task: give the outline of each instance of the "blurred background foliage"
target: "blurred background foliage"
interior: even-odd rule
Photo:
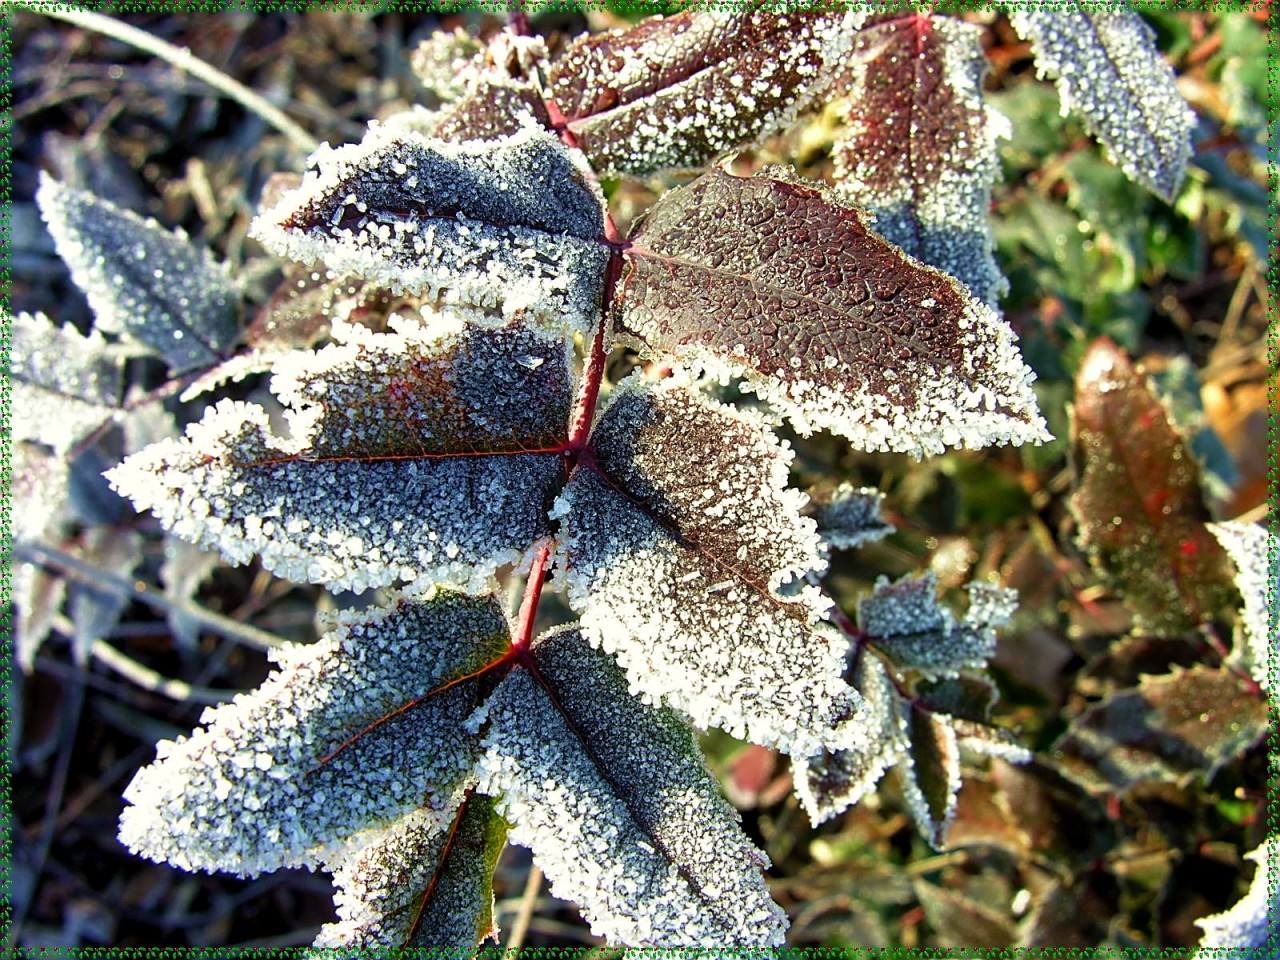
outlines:
[[[1002,305],[1039,377],[1039,398],[1056,441],[1037,448],[951,453],[922,462],[854,452],[833,437],[797,438],[797,485],[844,480],[882,487],[897,533],[883,542],[834,555],[830,586],[847,611],[878,577],[930,568],[947,591],[988,577],[1020,590],[1022,609],[1002,638],[993,670],[1002,694],[995,716],[1037,754],[1025,767],[992,760],[967,771],[947,849],[925,846],[889,778],[875,797],[814,830],[791,793],[786,757],[709,732],[704,747],[752,836],[771,856],[773,893],[790,914],[796,946],[1041,946],[1184,947],[1198,942],[1195,918],[1227,908],[1246,889],[1252,869],[1240,856],[1264,838],[1269,765],[1257,734],[1262,698],[1223,662],[1234,629],[1234,597],[1185,628],[1135,628],[1134,569],[1089,557],[1081,542],[1097,519],[1073,510],[1085,451],[1073,448],[1069,410],[1089,351],[1112,342],[1143,371],[1125,402],[1153,401],[1170,434],[1125,434],[1115,449],[1140,449],[1148,470],[1130,483],[1160,485],[1183,455],[1196,466],[1184,484],[1200,519],[1264,518],[1267,488],[1266,389],[1276,361],[1266,355],[1267,265],[1274,237],[1266,215],[1267,39],[1262,7],[1146,13],[1201,122],[1189,175],[1173,206],[1150,196],[1119,172],[1035,72],[1028,48],[996,13],[963,14],[986,27],[990,97],[1013,124],[991,210],[999,259],[1011,283]],[[305,946],[333,913],[326,876],[290,870],[249,881],[183,873],[131,857],[114,838],[123,787],[160,740],[188,732],[206,701],[257,685],[268,671],[263,657],[207,632],[177,644],[174,624],[131,596],[116,600],[105,640],[142,671],[96,659],[79,667],[69,652],[77,627],[50,585],[44,611],[53,629],[29,673],[12,669],[13,935],[18,946]],[[9,19],[13,110],[10,223],[11,305],[87,329],[91,314],[54,251],[33,202],[38,170],[188,232],[241,272],[251,308],[266,303],[280,270],[245,233],[271,175],[301,169],[302,158],[279,133],[205,85],[123,44],[22,11]],[[335,12],[126,13],[122,19],[182,47],[278,102],[307,129],[334,144],[359,139],[366,122],[430,100],[409,69],[409,54],[437,26],[489,33],[501,24],[484,13],[417,14],[385,4]],[[195,603],[294,641],[313,640],[318,616],[358,601],[279,581],[252,565],[233,569],[187,557],[187,590]],[[59,550],[105,566],[99,529],[148,533],[134,578],[157,586],[174,550],[95,479],[120,443],[108,435],[73,464],[80,518]],[[496,887],[504,932],[525,912],[528,946],[596,944],[575,911],[529,883],[530,859],[514,847],[502,857]],[[828,111],[735,161],[744,167],[786,159],[816,178],[827,172],[836,111]],[[613,13],[546,10],[533,22],[550,40],[623,22]],[[622,227],[679,176],[605,185]],[[1189,692],[1227,691],[1242,704],[1237,715],[1183,727]],[[159,373],[142,361],[130,369],[137,385],[153,387]],[[245,398],[265,399],[261,377],[234,388]],[[180,420],[197,412],[170,403]]]

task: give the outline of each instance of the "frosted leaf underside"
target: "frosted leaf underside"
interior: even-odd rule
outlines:
[[[377,834],[362,847],[345,853],[334,871],[339,922],[324,925],[313,947],[370,951],[433,948],[453,957],[467,957],[494,930],[492,881],[497,859],[505,843],[506,825],[495,812],[493,799],[470,793],[456,809],[414,811]]]
[[[227,870],[243,875],[326,861],[365,830],[381,830],[415,809],[445,810],[472,771],[476,756],[475,741],[462,727],[479,702],[476,681],[463,679],[502,657],[510,643],[506,621],[494,600],[440,592],[421,602],[402,601],[396,608],[350,617],[314,645],[290,645],[279,654],[280,670],[258,689],[205,712],[202,727],[190,736],[160,743],[155,762],[138,773],[126,791],[119,837],[133,852],[189,870]]]
[[[651,18],[631,27],[577,40],[550,68],[551,93],[592,164],[600,173],[641,175],[662,169],[696,167],[727,150],[772,134],[821,101],[844,70],[854,32],[865,16],[864,12],[814,9],[779,12],[762,9],[688,10],[666,18]]]
[[[947,16],[892,13],[864,27],[856,36],[853,58],[854,78],[847,92],[846,126],[833,146],[834,175],[843,195],[875,216],[875,230],[913,256],[961,280],[978,299],[993,306],[1007,284],[995,262],[988,214],[992,186],[1000,171],[995,139],[1008,135],[1008,122],[986,104],[981,85],[987,62],[981,47],[982,29]]]
[[[1173,73],[1160,57],[1151,28],[1127,4],[1100,5],[1070,3],[1052,5],[1022,4],[1010,5],[1010,21],[1020,36],[1031,41],[1040,74],[1055,77],[1064,108],[1076,110],[1126,174],[1170,202],[1180,187],[1191,151],[1191,136],[1196,124],[1196,117],[1175,87]]]
[[[671,381],[655,388],[637,377],[615,390],[592,435],[589,456],[574,472],[559,503],[569,599],[589,636],[615,655],[639,692],[681,709],[702,726],[719,726],[737,736],[800,753],[813,752],[815,741],[847,743],[858,698],[842,683],[845,641],[820,619],[827,606],[814,586],[797,586],[797,578],[823,567],[813,521],[800,515],[804,495],[785,488],[791,454],[758,419],[715,403]]]
[[[629,694],[626,678],[609,656],[591,648],[574,628],[547,634],[534,649],[533,666],[514,668],[487,703],[481,789],[501,796],[499,809],[511,824],[511,839],[532,849],[555,894],[580,904],[595,933],[622,945],[748,947],[780,946],[787,921],[771,900],[761,872],[768,859],[749,842],[705,765],[692,730],[672,709],[645,706]]]
[[[986,584],[969,584],[970,606],[964,619],[957,623],[951,612],[937,601],[937,580],[931,572],[918,578],[906,577],[892,584],[883,579],[876,586],[875,593],[859,603],[859,622],[862,629],[873,636],[870,642],[896,664],[932,675],[957,673],[960,669],[984,667],[996,649],[996,628],[1006,623],[1016,607],[1016,593]]]
[[[42,314],[19,313],[10,326],[13,441],[31,440],[46,444],[63,455],[88,434],[118,412],[122,390],[122,361],[96,330],[85,336],[71,326],[58,327]]]
[[[182,231],[173,232],[87,192],[71,188],[42,175],[36,199],[59,253],[70,269],[73,281],[87,296],[99,330],[128,337],[161,355],[175,375],[219,362],[237,334],[236,314],[238,295],[225,267],[192,243]]]
[[[886,771],[904,758],[909,737],[905,706],[884,663],[866,649],[859,650],[851,671],[850,680],[865,702],[862,718],[867,733],[863,742],[850,749],[822,752],[812,757],[792,757],[797,795],[815,826],[839,814],[857,803],[873,790]]]
[[[492,140],[453,144],[414,132],[374,126],[360,144],[318,151],[302,184],[255,220],[254,234],[274,251],[303,262],[322,261],[335,273],[357,275],[388,289],[502,310],[508,316],[528,310],[546,325],[559,329],[588,330],[599,313],[608,248],[603,245],[602,199],[554,135],[532,129]]]
[[[877,489],[868,487],[858,488],[846,482],[840,485],[819,509],[816,517],[820,535],[830,546],[840,549],[852,549],[883,538],[893,532],[894,527],[884,520],[881,511],[884,495]]]
[[[1268,598],[1280,596],[1280,546],[1264,525],[1238,522],[1208,524],[1208,528],[1226,551],[1236,568],[1235,582],[1243,600],[1241,617],[1244,646],[1232,652],[1263,688],[1269,690],[1274,688],[1271,662],[1277,651],[1278,639],[1275,631],[1268,627],[1272,609]]]
[[[182,538],[218,550],[231,562],[244,562],[258,553],[265,567],[283,577],[354,590],[395,584],[445,583],[481,592],[499,566],[518,561],[537,539],[551,532],[547,512],[554,488],[562,479],[561,459],[572,391],[568,343],[520,328],[492,330],[446,314],[428,329],[405,325],[400,333],[376,334],[351,326],[337,332],[347,340],[312,353],[296,353],[278,365],[272,388],[292,410],[292,441],[272,436],[264,409],[222,400],[183,439],[159,443],[130,458],[109,476],[116,488]]]
[[[651,354],[664,354],[729,375],[742,375],[750,389],[780,408],[802,432],[827,428],[865,449],[933,453],[950,446],[980,447],[991,443],[1039,441],[1048,438],[1030,385],[1035,376],[1017,352],[1013,331],[986,306],[971,297],[957,281],[910,258],[869,230],[862,214],[831,199],[817,187],[767,174],[743,179],[715,169],[687,186],[665,194],[636,230],[625,257],[629,267],[614,305],[617,331]]]

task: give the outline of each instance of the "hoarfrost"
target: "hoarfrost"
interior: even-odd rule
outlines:
[[[475,743],[462,726],[479,701],[475,682],[456,682],[504,656],[510,642],[506,621],[494,600],[439,592],[420,601],[402,601],[394,608],[343,617],[336,629],[314,645],[289,645],[276,654],[281,669],[257,690],[205,711],[196,733],[157,745],[157,761],[139,771],[126,791],[119,837],[133,852],[189,870],[225,870],[248,876],[286,866],[314,865],[335,856],[346,844],[361,844],[361,832],[383,829],[416,808],[445,812],[473,770]]]
[[[591,649],[574,627],[546,634],[534,648],[532,667],[516,667],[483,708],[489,727],[484,743],[481,790],[501,795],[499,809],[511,823],[511,840],[532,849],[555,894],[579,902],[595,933],[613,942],[634,946],[756,948],[782,945],[786,916],[770,899],[761,871],[769,860],[747,840],[703,760],[691,728],[670,709],[643,705],[630,695],[626,678],[607,655]]]

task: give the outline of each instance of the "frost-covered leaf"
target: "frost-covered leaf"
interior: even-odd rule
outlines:
[[[330,859],[346,845],[372,840],[412,810],[448,810],[471,773],[477,756],[476,742],[463,725],[480,701],[479,673],[499,662],[509,648],[508,623],[494,600],[440,592],[420,601],[402,601],[394,608],[343,617],[337,628],[313,645],[290,645],[275,654],[281,667],[261,688],[203,713],[204,726],[190,736],[158,744],[157,761],[139,772],[126,791],[119,838],[134,852],[190,870],[226,870],[247,876],[289,865],[313,865]]]
[[[1231,594],[1223,550],[1205,525],[1210,516],[1202,501],[1195,460],[1169,421],[1164,409],[1126,355],[1106,337],[1092,344],[1077,373],[1073,426],[1077,472],[1076,487],[1069,502],[1092,566],[1119,591],[1141,629],[1170,635],[1182,632],[1229,606]]]
[[[432,948],[444,957],[467,957],[496,930],[493,920],[493,874],[506,837],[506,823],[496,814],[492,798],[470,793],[455,811],[416,810],[379,833],[368,844],[344,854],[334,870],[339,922],[324,926],[313,946],[320,948],[358,950],[363,955],[403,949]]]
[[[1122,792],[1143,781],[1154,780],[1186,784],[1199,774],[1210,778],[1217,769],[1253,745],[1267,729],[1266,702],[1233,671],[1196,665],[1188,669],[1176,668],[1171,674],[1143,677],[1136,688],[1121,691],[1100,701],[1073,720],[1067,732],[1054,747],[1064,773],[1094,793]]]
[[[236,337],[238,293],[225,268],[205,250],[194,246],[183,231],[171,231],[84,191],[63,185],[43,175],[36,197],[60,256],[69,266],[74,282],[86,293],[99,331],[126,336],[161,355],[175,375],[218,362]]]
[[[839,134],[832,151],[834,174],[843,194],[875,216],[875,230],[913,256],[960,279],[978,299],[993,306],[1007,285],[993,257],[993,240],[988,218],[991,190],[1000,170],[995,140],[1009,136],[1008,121],[988,105],[981,86],[987,63],[981,44],[983,29],[955,18],[907,11],[882,14],[857,33],[852,61],[856,72],[847,89],[846,129]]]
[[[87,337],[71,326],[58,327],[42,314],[19,313],[10,325],[11,375],[11,425],[13,441],[31,440],[48,445],[58,454],[65,454],[83,438],[119,412],[122,390],[122,359],[95,329]]]
[[[946,833],[956,809],[956,798],[961,785],[959,750],[956,733],[946,716],[912,708],[908,718],[909,742],[904,762],[898,766],[904,797],[922,835],[935,849],[945,846]]]
[[[549,327],[588,330],[599,313],[608,248],[603,244],[602,197],[557,139],[547,132],[530,129],[493,140],[453,144],[413,132],[372,125],[363,142],[334,149],[323,147],[310,159],[313,167],[300,186],[254,220],[253,233],[274,251],[303,262],[321,261],[336,274],[355,274],[382,288],[500,309],[506,317],[528,310]]]
[[[9,452],[11,473],[9,491],[13,536],[19,540],[39,541],[56,526],[66,501],[69,466],[65,458],[36,444],[23,442],[17,437]]]
[[[209,552],[176,537],[165,537],[164,556],[159,573],[165,597],[172,601],[190,601],[203,582],[219,567],[219,559],[216,553]],[[174,605],[167,610],[167,619],[178,649],[190,653],[196,651],[200,628],[200,622],[184,611],[180,605]]]
[[[880,579],[873,594],[859,603],[859,620],[861,628],[872,636],[871,643],[898,665],[922,671],[930,675],[953,674],[964,668],[981,668],[994,653],[996,641],[995,630],[1006,623],[1016,607],[1016,592],[982,583],[968,584],[969,610],[959,623],[949,610],[938,602],[936,576],[929,572],[917,578],[908,576],[892,584],[885,578]]]
[[[831,546],[838,549],[852,549],[883,538],[894,532],[894,527],[884,520],[881,512],[884,496],[880,491],[869,487],[858,488],[845,481],[819,507],[816,517],[820,536]]]
[[[619,658],[633,685],[652,701],[660,697],[704,726],[718,726],[742,738],[806,755],[822,745],[850,745],[859,727],[852,719],[858,699],[842,682],[846,641],[821,619],[828,605],[817,589],[799,580],[822,566],[814,522],[800,515],[804,495],[785,488],[791,455],[760,419],[707,400],[674,378],[656,386],[637,376],[615,390],[592,435],[590,446],[559,499],[570,604],[581,614],[585,633]]]
[[[1021,36],[1031,41],[1040,74],[1055,77],[1064,110],[1076,110],[1125,173],[1170,202],[1179,190],[1191,150],[1191,135],[1197,119],[1175,87],[1172,71],[1161,59],[1151,30],[1127,3],[1095,4],[1076,1],[1058,4],[1010,3],[1010,22]]]
[[[872,791],[888,769],[904,758],[909,740],[908,709],[883,661],[863,646],[857,653],[850,672],[850,682],[865,701],[861,716],[865,731],[864,739],[856,746],[845,750],[825,751],[810,757],[792,757],[796,793],[815,826],[843,812]]]
[[[614,305],[617,331],[649,354],[668,354],[723,375],[745,376],[748,388],[779,407],[803,433],[824,428],[847,437],[862,449],[904,451],[920,455],[953,446],[980,447],[991,443],[1040,441],[1048,438],[1030,385],[1035,376],[1016,350],[1013,331],[957,281],[910,258],[868,229],[865,217],[815,186],[798,182],[777,171],[743,179],[715,169],[687,186],[668,192],[634,231],[625,257],[628,266]]]
[[[1253,878],[1246,894],[1228,910],[1222,913],[1200,918],[1194,922],[1205,931],[1199,946],[1206,957],[1249,956],[1269,956],[1280,940],[1280,888],[1277,884],[1277,873],[1280,869],[1280,839],[1273,836],[1245,856],[1256,863]]]
[[[696,167],[727,150],[774,133],[825,98],[846,69],[853,33],[866,16],[862,10],[817,7],[779,12],[764,6],[717,8],[688,10],[667,18],[653,17],[630,28],[578,39],[550,68],[550,91],[583,150],[601,173],[641,175],[665,168]]]
[[[563,628],[540,639],[529,662],[512,670],[487,703],[479,718],[488,721],[480,789],[502,797],[498,808],[511,824],[510,840],[531,848],[555,895],[578,902],[595,932],[620,945],[678,947],[758,948],[781,945],[786,924],[783,912],[771,901],[761,870],[769,861],[748,840],[704,763],[691,727],[672,710],[640,704],[629,692],[627,679],[608,655],[591,648],[575,628]]]
[[[76,662],[82,665],[89,661],[93,645],[107,636],[115,627],[131,601],[130,597],[115,590],[99,589],[88,583],[76,579],[69,587],[68,609],[74,629],[72,649]],[[74,552],[77,557],[93,567],[108,571],[117,576],[129,578],[142,559],[142,537],[138,532],[104,527],[96,527],[88,530]]]
[[[518,561],[536,540],[552,531],[546,512],[561,470],[572,388],[568,344],[519,327],[497,330],[471,323],[455,311],[445,311],[426,328],[404,322],[396,333],[378,334],[350,325],[335,331],[341,342],[314,352],[298,352],[279,362],[272,388],[291,411],[291,438],[274,437],[263,409],[224,399],[183,438],[154,445],[110,472],[111,482],[142,509],[150,509],[171,532],[240,564],[259,553],[266,568],[286,578],[349,589],[395,584],[447,583],[481,592],[500,566]]]
[[[1261,524],[1229,522],[1210,524],[1209,529],[1227,552],[1236,567],[1235,583],[1243,599],[1241,614],[1241,630],[1244,642],[1238,643],[1233,651],[1233,660],[1249,671],[1264,689],[1275,690],[1273,659],[1279,655],[1280,632],[1275,625],[1273,609],[1269,598],[1280,598],[1280,542]]]

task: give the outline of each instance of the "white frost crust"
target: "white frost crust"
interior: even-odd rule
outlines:
[[[1012,590],[982,583],[968,584],[970,606],[962,621],[957,622],[951,611],[938,602],[936,575],[928,572],[919,577],[907,576],[891,584],[886,576],[878,580],[873,594],[859,603],[859,622],[861,627],[876,637],[876,646],[897,663],[932,676],[954,676],[963,668],[983,668],[994,653],[996,644],[996,629],[1006,624],[1016,609],[1017,593]]]
[[[11,428],[13,441],[31,440],[51,446],[58,455],[65,454],[90,432],[118,415],[122,384],[121,359],[95,328],[87,337],[71,326],[58,327],[42,314],[22,313],[10,320],[12,408]]]
[[[1020,36],[1031,42],[1039,76],[1055,78],[1064,115],[1073,110],[1079,113],[1124,173],[1171,202],[1179,187],[1192,149],[1191,139],[1198,119],[1175,86],[1173,73],[1161,58],[1151,29],[1127,3],[1084,7],[1022,3],[1010,7],[1010,22]]]
[[[615,944],[631,946],[757,948],[782,945],[786,916],[772,901],[760,870],[769,862],[746,838],[703,761],[690,727],[669,709],[644,706],[629,695],[625,678],[606,655],[590,650],[573,629],[548,634],[544,641],[557,649],[539,653],[539,670],[556,699],[522,667],[511,672],[483,709],[489,724],[481,766],[481,790],[501,797],[499,809],[511,825],[510,840],[531,848],[555,895],[580,904],[593,932]]]
[[[200,546],[218,550],[231,563],[244,563],[257,554],[267,569],[287,579],[355,590],[405,583],[416,591],[438,583],[477,593],[487,591],[499,566],[521,562],[534,540],[549,531],[541,492],[559,479],[560,463],[555,453],[484,455],[489,437],[508,444],[523,431],[539,427],[543,385],[569,403],[569,345],[529,331],[472,330],[447,310],[430,329],[402,323],[398,333],[376,334],[354,325],[334,325],[335,336],[349,339],[316,351],[296,351],[280,359],[272,386],[289,405],[290,439],[274,437],[263,408],[223,399],[180,439],[154,444],[107,474],[115,489],[155,515],[170,532]],[[448,366],[452,395],[444,399],[411,379],[415,372]],[[429,452],[457,440],[463,430],[477,439],[478,455],[433,458]],[[474,389],[477,376],[487,379],[483,397]]]
[[[452,679],[480,668],[506,645],[506,623],[493,601],[438,594],[421,602],[404,602],[395,609],[343,615],[336,629],[313,645],[292,644],[275,653],[280,667],[260,688],[203,712],[202,727],[189,736],[158,743],[156,761],[139,772],[126,790],[119,839],[135,853],[188,870],[227,870],[247,877],[286,866],[313,866],[333,858],[345,845],[362,846],[415,808],[445,812],[473,770],[476,746],[462,725],[475,706],[475,692],[462,683],[373,728],[323,763],[321,759],[376,721]]]
[[[168,230],[152,219],[145,219],[87,192],[67,186],[42,173],[35,198],[60,256],[66,261],[76,285],[85,292],[95,316],[95,326],[103,332],[122,335],[160,354],[175,375],[214,363],[236,337],[235,313],[238,291],[224,264],[215,260],[207,250],[193,245],[183,230]]]
[[[1249,889],[1237,903],[1223,913],[1202,917],[1194,922],[1205,931],[1196,955],[1211,957],[1242,956],[1263,956],[1269,941],[1280,935],[1280,838],[1272,836],[1245,856],[1257,864]],[[1246,954],[1235,951],[1251,951]]]
[[[853,549],[881,539],[893,532],[895,528],[884,519],[881,511],[885,495],[874,487],[854,487],[850,482],[843,482],[833,493],[828,503],[819,510],[817,520],[820,536],[832,547],[839,549]]]
[[[744,57],[759,70],[743,69],[735,59],[711,63],[680,82],[574,123],[589,141],[598,140],[604,158],[599,172],[604,175],[635,174],[701,166],[706,158],[704,142],[715,154],[761,140],[794,123],[802,113],[820,103],[846,68],[853,46],[853,38],[868,12],[853,5],[834,22],[805,23],[773,48]],[[653,43],[639,48],[617,47],[602,71],[590,70],[583,85],[586,89],[646,85],[656,62],[670,53]],[[690,30],[703,35],[704,46],[717,42],[721,34],[744,16],[744,8],[727,5],[722,9],[706,6],[689,22]],[[793,73],[803,81],[793,97],[783,97],[782,78]],[[758,111],[759,101],[780,103],[771,113]],[[580,58],[573,61],[578,69],[589,68],[590,59]]]
[[[860,728],[853,720],[860,699],[842,680],[847,641],[823,619],[830,602],[803,578],[825,568],[815,522],[799,515],[807,497],[785,486],[792,454],[757,417],[711,402],[675,380],[654,387],[637,377],[615,390],[593,433],[592,446],[599,468],[578,468],[556,504],[556,515],[564,515],[561,542],[567,565],[567,595],[589,638],[617,657],[636,692],[651,704],[663,701],[687,713],[699,726],[718,726],[738,737],[800,754],[853,744]]]
[[[864,742],[853,748],[806,757],[792,756],[796,794],[815,827],[852,807],[873,791],[886,772],[905,758],[909,737],[906,709],[882,660],[865,650],[859,657],[853,681],[865,704],[861,717],[865,728]]]
[[[580,176],[571,184],[550,178],[573,167],[565,148],[547,131],[530,128],[496,140],[449,143],[411,130],[373,123],[362,142],[334,149],[324,144],[312,155],[304,182],[255,219],[250,233],[275,252],[300,262],[322,261],[335,274],[354,274],[390,290],[427,296],[444,304],[467,304],[499,310],[507,317],[525,316],[557,331],[588,333],[597,322],[608,250],[601,241],[603,197],[590,181]],[[396,194],[426,205],[461,206],[474,214],[379,210],[376,197],[394,180]],[[281,226],[293,215],[334,203],[342,199],[327,223],[306,230]]]
[[[825,430],[848,439],[858,450],[904,452],[918,459],[953,448],[978,449],[995,444],[1042,443],[1052,439],[1031,386],[1037,377],[1016,348],[1017,338],[1010,326],[986,305],[971,299],[962,318],[964,360],[960,368],[949,367],[939,370],[918,361],[894,360],[903,380],[915,393],[913,404],[876,394],[867,384],[854,391],[841,390],[794,375],[780,378],[760,373],[745,356],[719,357],[699,344],[681,345],[688,353],[680,366],[725,385],[741,380],[740,386],[775,407],[803,437]],[[995,373],[1000,379],[995,389],[981,381]]]
[[[1269,625],[1273,601],[1280,597],[1280,542],[1263,525],[1237,522],[1209,523],[1208,528],[1227,552],[1236,567],[1235,583],[1243,599],[1241,618],[1244,643],[1238,644],[1233,655],[1265,690],[1273,692],[1278,688],[1275,673],[1280,655],[1280,637]]]

